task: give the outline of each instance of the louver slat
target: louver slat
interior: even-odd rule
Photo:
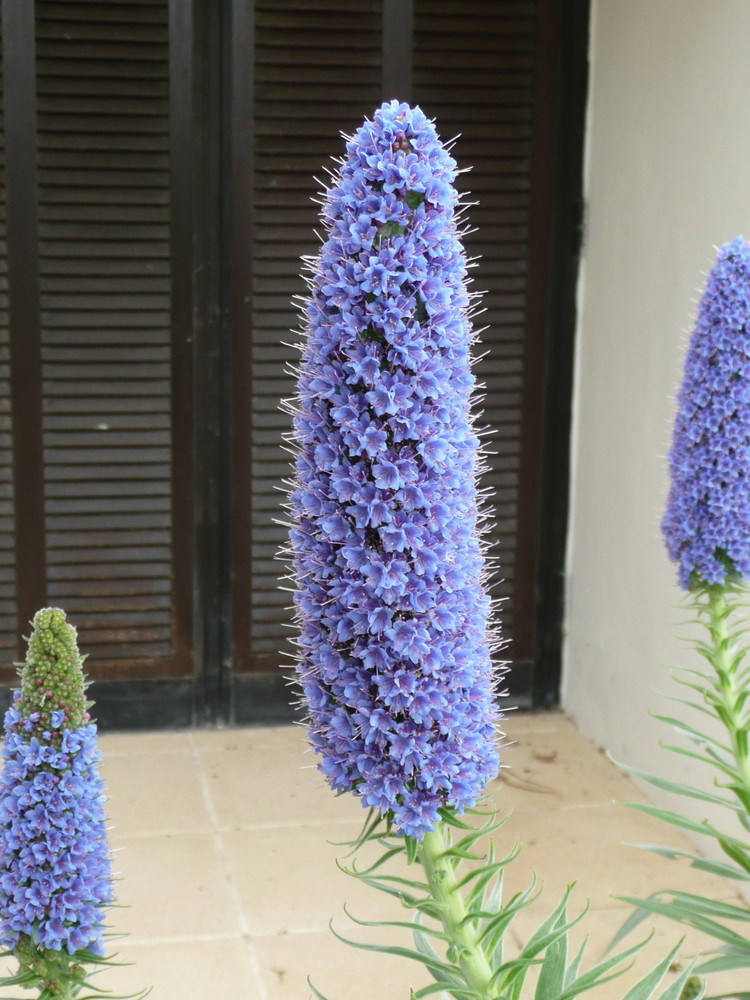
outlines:
[[[290,456],[282,448],[281,433],[290,426],[290,418],[278,411],[279,399],[293,394],[294,382],[285,372],[286,364],[298,360],[298,352],[285,345],[297,338],[290,333],[299,326],[299,318],[291,304],[292,296],[306,292],[300,273],[300,256],[317,252],[318,209],[310,200],[317,191],[312,176],[323,177],[331,157],[343,153],[339,130],[352,131],[381,101],[382,2],[376,0],[322,0],[311,7],[296,0],[259,0],[256,7],[253,197],[254,203],[252,355],[251,504],[251,597],[237,626],[250,632],[237,646],[250,649],[246,661],[234,664],[239,671],[276,669],[280,652],[288,632],[290,594],[278,590],[280,566],[273,556],[285,539],[285,529],[276,523],[282,498],[278,488],[289,472]]]
[[[168,0],[134,4],[114,2],[103,5],[77,0],[63,4],[36,0],[38,120],[40,274],[44,413],[45,505],[49,601],[64,607],[79,629],[81,646],[89,652],[88,671],[94,676],[138,676],[138,672],[175,674],[172,594],[171,389],[168,127]]]
[[[493,593],[502,600],[500,616],[505,637],[514,635],[514,580],[518,530],[522,370],[524,354],[526,277],[527,272],[535,33],[535,4],[508,0],[491,5],[443,0],[415,0],[413,98],[429,116],[437,119],[442,139],[462,134],[455,150],[460,166],[471,166],[471,171],[460,176],[459,189],[471,192],[468,219],[476,231],[465,236],[467,255],[479,258],[473,274],[475,289],[486,291],[476,325],[489,328],[482,335],[482,352],[488,352],[475,368],[478,381],[484,385],[483,420],[494,432],[488,441],[488,471],[481,484],[497,491],[494,502],[495,528],[492,538],[503,576]]]
[[[9,374],[9,347],[7,281],[7,269],[4,154],[2,47],[0,43],[0,664],[9,665],[16,657],[16,620],[14,526],[12,477],[12,428]]]

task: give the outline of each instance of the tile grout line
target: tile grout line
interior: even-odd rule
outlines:
[[[232,877],[228,856],[210,793],[207,777],[200,758],[201,754],[194,742],[192,732],[189,737],[191,752],[198,776],[204,803],[212,825],[212,836],[218,853],[221,859],[238,916],[241,935],[248,948],[250,960],[260,1000],[268,1000],[268,994],[262,979],[261,971],[255,947],[244,912],[240,894]]]
[[[197,826],[189,830],[180,827],[172,828],[161,828],[140,832],[117,833],[116,839],[120,850],[128,841],[148,838],[155,836],[170,836],[177,837],[191,834],[195,832],[208,833],[212,832],[229,833],[238,831],[249,832],[271,831],[275,829],[293,829],[301,826],[323,828],[331,826],[345,827],[350,826],[361,828],[363,824],[358,818],[344,818],[280,820],[266,823],[252,823],[235,825],[225,824],[208,824],[204,827]]]

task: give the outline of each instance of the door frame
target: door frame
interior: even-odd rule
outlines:
[[[588,72],[589,0],[538,0],[538,63],[543,67],[536,78],[533,182],[541,187],[530,223],[534,257],[530,261],[528,294],[529,322],[533,329],[524,377],[523,440],[529,444],[519,493],[528,502],[524,529],[519,533],[517,579],[529,599],[521,610],[524,633],[521,655],[506,680],[510,703],[526,709],[551,707],[559,701],[569,474],[569,450],[576,309],[575,293],[581,241],[583,190],[583,155]],[[231,344],[231,421],[224,423],[232,461],[222,469],[232,480],[231,531],[223,536],[231,566],[221,579],[225,600],[221,689],[221,709],[232,722],[244,723],[283,720],[292,716],[288,684],[278,666],[257,673],[250,668],[249,630],[231,626],[242,624],[241,599],[250,589],[250,458],[243,428],[251,426],[251,397],[243,388],[250,385],[253,358],[250,338],[241,335],[252,323],[252,273],[253,209],[252,202],[254,5],[243,0],[225,0],[223,19],[228,63],[224,75],[223,218],[225,226],[224,343]],[[411,64],[403,50],[411,36],[413,0],[383,0],[384,79],[388,65],[398,74],[403,99],[410,98]]]

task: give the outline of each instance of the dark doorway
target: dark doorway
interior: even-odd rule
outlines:
[[[291,698],[280,665],[289,658],[289,594],[278,589],[279,487],[290,467],[281,440],[288,423],[277,403],[291,392],[293,296],[303,293],[298,257],[316,250],[315,177],[344,149],[342,138],[385,98],[419,102],[446,140],[461,132],[455,151],[474,201],[467,252],[480,258],[473,287],[486,289],[481,380],[486,385],[485,420],[496,431],[487,485],[496,489],[496,538],[503,579],[498,581],[514,701],[525,706],[556,700],[567,465],[565,461],[585,72],[587,5],[576,0],[315,0],[126,0],[3,1],[4,193],[7,223],[0,306],[0,641],[9,682],[27,621],[42,604],[60,604],[77,626],[102,723],[129,727],[286,718]]]

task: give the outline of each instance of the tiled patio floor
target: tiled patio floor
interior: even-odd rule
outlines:
[[[307,976],[332,1000],[408,1000],[410,986],[425,985],[424,973],[408,961],[358,952],[336,941],[327,928],[330,918],[343,933],[351,930],[342,908],[346,900],[357,916],[399,916],[397,903],[362,887],[337,870],[335,860],[343,850],[332,845],[356,836],[364,813],[352,797],[336,798],[324,784],[305,750],[304,733],[296,726],[148,734],[110,734],[100,738],[117,870],[123,875],[118,894],[126,908],[115,910],[114,930],[128,932],[118,951],[133,967],[107,972],[100,985],[121,993],[151,984],[155,1000],[305,1000],[310,994]],[[583,925],[591,937],[591,958],[598,957],[628,911],[613,896],[624,893],[644,894],[667,884],[732,898],[727,884],[622,844],[626,842],[676,842],[670,830],[614,803],[641,799],[634,786],[561,715],[511,715],[505,722],[506,734],[517,743],[505,751],[506,770],[494,793],[499,811],[514,810],[511,818],[497,835],[499,849],[507,850],[518,835],[525,846],[509,877],[508,891],[527,885],[532,867],[546,884],[543,896],[512,932],[514,946],[553,908],[568,882],[577,881],[573,899],[577,910],[589,899],[591,909]],[[676,927],[660,923],[647,953],[654,963],[682,935]],[[626,993],[622,979],[590,995],[613,999]],[[680,954],[685,957],[699,945],[695,937],[687,939]]]

